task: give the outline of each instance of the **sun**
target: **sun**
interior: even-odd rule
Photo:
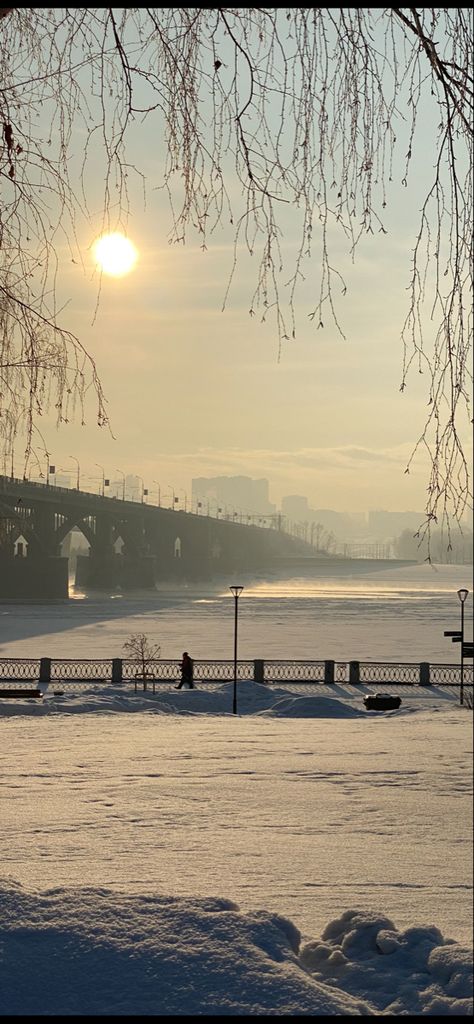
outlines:
[[[133,270],[138,258],[138,253],[132,242],[121,233],[115,232],[101,237],[94,243],[93,250],[95,261],[102,271],[110,276],[121,277]]]

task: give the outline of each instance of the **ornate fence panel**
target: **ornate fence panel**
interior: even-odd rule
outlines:
[[[112,678],[112,663],[111,659],[85,660],[61,660],[51,659],[51,680],[68,682],[71,681],[79,681],[84,682],[91,681],[110,682]]]
[[[418,685],[420,680],[420,667],[418,664],[400,663],[391,664],[383,663],[375,663],[359,662],[359,675],[361,683],[369,682],[378,683],[403,684],[405,685],[410,684]]]
[[[269,661],[265,660],[264,677],[266,682],[277,682],[294,683],[307,681],[308,682],[319,682],[324,683],[325,677],[325,661],[314,662],[302,661]]]
[[[430,680],[433,685],[452,685],[459,686],[461,677],[460,665],[451,665],[438,664],[430,666]],[[463,673],[464,685],[473,685],[473,667],[464,665]]]
[[[194,662],[194,675],[196,680],[219,682],[234,680],[234,665],[233,661],[229,661],[219,660],[206,662],[198,660]],[[254,668],[253,660],[236,662],[237,680],[253,680]]]
[[[178,661],[155,659],[146,662],[145,674],[145,678],[149,680],[164,681],[175,681],[179,674]],[[139,662],[129,659],[122,660],[122,678],[124,682],[129,681],[143,681],[144,676],[143,669]]]
[[[10,681],[37,681],[39,677],[40,658],[37,659],[4,659],[0,660],[0,679]]]
[[[209,661],[194,660],[194,677],[196,681],[213,682],[221,682],[233,680],[234,676],[234,662],[221,660]],[[158,682],[174,682],[180,678],[180,660],[171,661],[158,659],[148,662],[146,666],[146,680]],[[122,675],[124,681],[138,681],[143,680],[143,670],[139,663],[131,660],[123,660]],[[253,679],[253,661],[237,661],[237,679],[242,680]]]

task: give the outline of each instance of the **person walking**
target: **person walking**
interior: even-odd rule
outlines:
[[[193,675],[193,659],[189,656],[188,652],[183,652],[180,668],[181,672],[181,679],[176,688],[179,689],[186,683],[190,688],[194,688]]]

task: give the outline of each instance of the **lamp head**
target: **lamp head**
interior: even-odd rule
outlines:
[[[235,598],[238,598],[244,588],[243,586],[235,585],[229,587]]]
[[[464,604],[468,596],[469,592],[468,590],[463,588],[457,591],[457,595],[461,603]]]

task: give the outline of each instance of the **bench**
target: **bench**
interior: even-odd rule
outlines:
[[[37,688],[28,688],[24,687],[22,688],[16,688],[0,689],[0,698],[40,698],[43,696],[43,692]]]

